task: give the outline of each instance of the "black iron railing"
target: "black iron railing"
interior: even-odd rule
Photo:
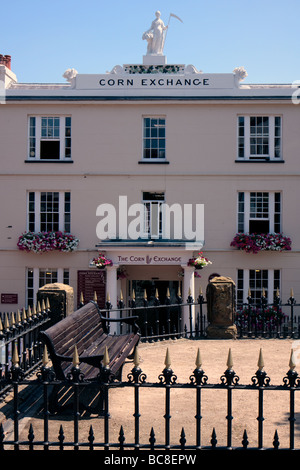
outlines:
[[[42,329],[46,329],[50,322],[50,306],[48,300],[45,305],[44,302],[35,309],[28,308],[21,311],[5,313],[0,313],[0,395],[4,393],[8,388],[7,379],[12,362],[12,357],[14,345],[16,345],[18,350],[20,367],[25,375],[30,375],[41,363],[43,349],[38,337],[39,333]]]
[[[120,317],[133,315],[138,317],[137,322],[141,330],[142,341],[154,341],[172,338],[186,338],[203,339],[207,338],[206,329],[208,325],[206,306],[207,302],[201,293],[195,301],[190,295],[184,303],[182,297],[177,297],[176,303],[171,303],[168,297],[162,305],[157,297],[151,303],[146,299],[130,300],[127,307],[123,301],[119,301],[116,309],[107,300],[105,308],[101,310],[105,316],[115,315]],[[298,310],[300,306],[292,295],[284,304],[278,295],[270,305],[264,295],[255,301],[249,296],[246,303],[237,305],[235,309],[234,321],[236,325],[239,338],[300,338],[300,310]],[[121,323],[121,334],[125,327]]]
[[[285,393],[284,407],[289,425],[289,441],[285,449],[291,450],[300,449],[300,443],[296,444],[296,430],[295,395],[300,389],[300,379],[295,367],[295,360],[291,351],[289,368],[280,385],[271,385],[271,380],[264,368],[264,361],[261,349],[258,361],[258,369],[251,378],[250,384],[240,384],[240,380],[233,368],[231,350],[229,349],[226,369],[218,383],[210,383],[208,377],[202,368],[199,349],[195,361],[196,366],[186,383],[179,382],[172,368],[168,349],[165,358],[165,366],[156,382],[150,381],[140,367],[139,352],[135,354],[133,366],[125,381],[115,382],[107,367],[103,367],[97,381],[92,383],[85,381],[80,371],[80,366],[75,363],[67,381],[56,381],[52,370],[45,359],[42,366],[34,380],[26,380],[17,360],[18,354],[14,354],[9,376],[10,383],[13,388],[13,416],[14,426],[10,438],[6,437],[5,423],[0,425],[0,451],[8,449],[51,450],[78,449],[129,450],[147,450],[151,451],[168,450],[189,451],[202,450],[261,449],[272,448],[277,450],[281,449],[279,432],[274,428],[273,445],[266,447],[264,443],[264,422],[265,418],[264,407],[267,396],[271,399],[273,392]],[[51,423],[49,407],[49,397],[52,386],[59,384],[67,386],[73,390],[72,404],[73,408],[73,439],[67,438],[62,423],[57,431],[57,439],[49,440]],[[202,395],[207,392],[215,393],[218,389],[225,391],[226,405],[224,409],[226,425],[226,443],[220,446],[215,428],[211,430],[210,442],[203,442],[202,414],[203,410]],[[233,411],[233,395],[238,392],[245,394],[245,404],[250,391],[257,394],[257,442],[250,442],[246,430],[242,431],[239,445],[233,443],[232,421],[235,417]],[[19,390],[25,385],[32,387],[40,386],[40,394],[44,436],[35,435],[34,423],[31,423],[26,437],[21,429]],[[148,413],[149,435],[145,443],[141,438],[140,425],[141,416],[140,395],[147,388],[155,392],[164,405],[164,437],[157,435],[151,421],[154,417],[152,412]],[[95,430],[91,424],[85,438],[80,438],[81,412],[79,396],[84,387],[93,387],[95,393],[102,391],[104,404],[100,419],[94,421]],[[112,440],[110,423],[116,412],[111,402],[110,393],[117,387],[121,390],[124,397],[129,394],[133,396],[132,409],[128,409],[128,413],[133,413],[132,430],[127,436],[120,422],[118,440]],[[184,412],[189,415],[189,425],[195,429],[195,441],[191,443],[183,426],[179,431],[177,441],[171,435],[172,423],[171,408],[181,405],[172,397],[180,390],[193,392],[196,398],[191,400],[191,407]],[[102,428],[101,439],[97,439],[98,427]],[[62,420],[64,411],[60,412]],[[241,408],[238,413],[244,413]],[[39,422],[42,417],[39,412]],[[151,401],[148,406],[151,410]]]

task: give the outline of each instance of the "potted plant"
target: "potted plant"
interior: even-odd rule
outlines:
[[[99,255],[95,258],[93,258],[92,263],[93,265],[99,269],[103,269],[108,266],[112,266],[113,264],[112,260],[106,258],[106,257],[103,253],[99,253]]]
[[[197,269],[201,269],[206,266],[213,263],[207,259],[208,258],[204,257],[202,252],[199,252],[197,257],[189,259],[188,264],[188,266],[194,266],[196,270]]]

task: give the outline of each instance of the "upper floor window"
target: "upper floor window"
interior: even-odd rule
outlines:
[[[143,159],[155,160],[164,159],[166,158],[166,141],[165,137],[166,131],[166,127],[165,118],[161,117],[144,117],[143,126]]]
[[[28,160],[66,160],[71,159],[71,117],[43,116],[31,116],[29,119],[29,137]]]
[[[63,231],[70,232],[71,198],[70,192],[37,192],[28,192],[28,230],[34,232]]]
[[[282,159],[282,120],[280,116],[238,116],[238,159],[245,160],[258,160],[267,161],[272,160],[274,161]]]
[[[281,233],[281,193],[277,192],[238,192],[238,232],[251,233]]]

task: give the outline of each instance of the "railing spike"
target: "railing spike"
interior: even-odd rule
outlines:
[[[135,367],[138,367],[140,363],[139,355],[137,346],[135,349],[135,350],[133,362],[134,362]]]
[[[80,362],[79,360],[78,349],[77,351],[77,347],[75,344],[73,355],[73,365],[74,367],[78,367]]]
[[[16,320],[19,325],[21,322],[21,316],[19,308],[16,313]]]
[[[4,327],[6,330],[9,330],[10,327],[9,322],[8,316],[6,312],[5,318]]]
[[[215,428],[213,428],[212,436],[211,440],[211,444],[213,448],[215,448],[217,444],[217,441]]]
[[[107,345],[105,348],[105,351],[103,359],[103,363],[104,367],[107,367],[108,366],[110,361],[108,351]]]
[[[170,354],[169,352],[169,348],[167,348],[165,359],[165,365],[167,369],[170,368],[171,364]]]
[[[94,295],[93,298],[94,302],[97,302],[97,295],[96,291],[94,291]]]
[[[11,315],[10,323],[11,327],[14,327],[15,323],[15,319],[14,312],[12,312]]]
[[[42,361],[43,366],[46,367],[49,362],[48,353],[48,351],[46,345],[44,347]]]
[[[277,430],[276,429],[274,436],[273,444],[274,448],[274,449],[278,449],[279,447],[279,438]]]
[[[95,439],[94,432],[92,425],[91,425],[89,430],[89,434],[88,438],[90,445],[90,450],[94,449],[93,448],[93,443]]]
[[[17,345],[15,342],[14,347],[12,359],[12,363],[15,367],[18,363],[19,365],[19,357],[18,352]]]
[[[155,435],[154,428],[152,427],[150,432],[150,436],[149,441],[151,446],[151,450],[154,450],[154,448],[156,440]]]
[[[259,368],[259,370],[263,370],[264,366],[264,361],[262,352],[262,348],[260,348],[260,350],[258,362],[257,364]]]
[[[186,442],[186,438],[184,428],[182,427],[180,438],[181,449],[183,449],[181,450],[185,449]]]
[[[199,369],[201,366],[202,365],[202,361],[200,352],[200,348],[198,348],[196,359],[195,363],[197,368]]]
[[[296,366],[295,358],[294,354],[294,350],[292,348],[291,350],[290,359],[289,364],[290,370],[294,370]]]
[[[233,363],[232,352],[230,347],[229,349],[227,361],[227,365],[228,369],[232,369]]]
[[[119,438],[118,438],[120,445],[120,450],[123,450],[124,448],[125,436],[123,426],[121,425],[119,433]]]
[[[249,443],[248,438],[248,437],[246,429],[245,429],[243,434],[243,438],[242,442],[243,448],[247,448]]]
[[[22,321],[26,321],[27,317],[26,313],[26,309],[24,307],[22,310]]]

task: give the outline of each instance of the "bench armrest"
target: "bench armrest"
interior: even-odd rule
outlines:
[[[111,318],[105,317],[101,314],[100,316],[102,321],[105,322],[119,322],[119,323],[123,322],[127,324],[132,325],[135,329],[136,332],[139,332],[140,330],[139,326],[136,324],[136,320],[140,317],[136,316],[126,317],[120,318],[122,317],[116,318]]]

